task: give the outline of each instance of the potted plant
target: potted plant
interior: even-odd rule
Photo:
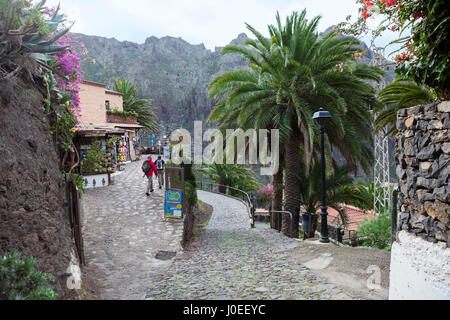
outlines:
[[[343,167],[337,167],[327,175],[326,180],[327,190],[326,188],[327,203],[328,207],[338,211],[342,222],[345,224],[347,223],[347,217],[342,204],[346,204],[353,205],[359,208],[366,209],[371,209],[373,205],[373,198],[365,186],[354,180],[350,177],[348,168]],[[308,176],[304,165],[290,170],[294,170],[300,182],[300,192],[302,208],[310,220],[309,229],[310,233],[304,236],[313,238],[317,227],[322,198],[321,193],[321,167],[319,161],[312,161]]]
[[[85,178],[85,185],[87,186],[91,184],[95,187],[96,186],[103,185],[98,183],[98,181],[109,180],[109,174],[110,170],[108,170],[108,156],[105,150],[103,150],[99,141],[97,141],[92,144],[90,149],[87,152],[85,157],[81,163],[81,173]],[[99,175],[103,175],[103,177],[95,177]],[[89,179],[91,182],[89,183]]]

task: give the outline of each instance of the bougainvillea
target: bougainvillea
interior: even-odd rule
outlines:
[[[72,34],[68,33],[57,41],[57,44],[63,46],[67,46],[67,49],[55,55],[57,66],[60,75],[56,74],[55,77],[59,87],[62,91],[70,94],[71,96],[69,105],[67,107],[71,110],[77,121],[76,127],[79,127],[80,123],[81,111],[79,93],[80,89],[80,85],[83,80],[81,70],[81,57],[86,56],[87,52],[83,44],[76,39]],[[74,47],[80,48],[77,51]]]
[[[264,193],[265,196],[270,199],[272,198],[274,190],[274,186],[271,184],[266,186],[265,186],[256,191],[260,193]]]
[[[56,111],[57,119],[52,127],[52,132],[61,148],[65,152],[71,149],[73,136],[80,126],[81,115],[82,116],[79,96],[80,86],[83,79],[81,69],[81,59],[88,54],[84,45],[74,37],[71,33],[67,32],[62,37],[58,37],[56,44],[66,48],[63,50],[53,55],[54,60],[52,64],[54,72],[51,76],[48,76],[45,82],[49,91],[58,91],[57,97],[52,100],[48,97],[47,106]],[[44,8],[43,11],[50,16],[54,14],[57,9],[53,8]],[[67,26],[62,24],[53,34],[49,34],[50,39]]]
[[[257,203],[260,205],[265,205],[263,206],[269,205],[273,197],[274,190],[274,186],[270,184],[261,188],[256,191],[256,195]]]
[[[376,38],[387,32],[400,32],[400,37],[394,42],[402,44],[401,53],[396,56],[395,61],[399,65],[398,72],[421,84],[425,84],[434,90],[441,99],[450,99],[450,74],[447,70],[447,66],[450,61],[450,41],[448,41],[448,32],[450,28],[450,10],[447,1],[443,0],[357,0],[359,16],[355,22],[351,22],[352,16],[348,16],[345,22],[338,24],[338,29],[343,33],[358,36],[365,35],[372,32],[372,46]],[[376,28],[369,28],[368,19],[382,17],[382,21]]]

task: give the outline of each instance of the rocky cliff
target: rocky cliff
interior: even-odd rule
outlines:
[[[203,44],[197,45],[192,45],[180,38],[166,37],[160,38],[150,37],[142,44],[123,42],[113,39],[76,34],[80,41],[84,43],[89,52],[89,59],[82,64],[86,79],[99,82],[106,83],[112,88],[113,79],[117,77],[127,77],[138,84],[139,93],[146,98],[152,99],[155,111],[159,118],[163,130],[168,133],[181,126],[189,129],[193,127],[193,121],[206,119],[214,105],[208,98],[207,86],[212,79],[220,73],[247,65],[245,60],[236,56],[220,56],[221,48],[217,48],[213,51],[206,49]],[[241,34],[232,43],[243,44],[246,38],[246,34]],[[92,58],[96,63],[89,62]]]
[[[168,133],[181,126],[192,129],[194,120],[205,120],[214,106],[213,102],[208,99],[207,86],[214,77],[224,72],[249,65],[244,59],[235,55],[221,55],[222,47],[217,47],[213,52],[202,45],[192,45],[180,38],[168,37],[159,38],[150,37],[142,44],[99,37],[76,34],[80,41],[84,43],[89,53],[89,58],[82,65],[87,80],[105,83],[111,88],[115,77],[127,77],[138,84],[139,93],[145,97],[153,100],[154,107],[162,125],[162,129]],[[243,33],[230,43],[237,44],[244,44],[247,35]],[[369,63],[372,58],[373,54],[370,50],[362,62]],[[393,67],[386,78],[389,83],[393,78]],[[95,63],[89,62],[94,59]]]
[[[7,252],[17,251],[36,259],[38,270],[52,274],[57,279],[54,288],[60,295],[61,299],[76,298],[76,293],[67,289],[66,282],[68,276],[67,270],[71,262],[71,254],[74,250],[70,221],[65,203],[64,186],[61,174],[60,160],[50,133],[50,124],[42,109],[44,99],[37,85],[28,80],[14,79],[9,83],[4,81],[0,82],[0,108],[3,114],[0,118],[0,152],[2,156],[0,163],[0,257]]]

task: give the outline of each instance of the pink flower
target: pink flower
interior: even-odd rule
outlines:
[[[397,4],[396,0],[386,0],[386,5],[388,8]]]
[[[367,11],[368,10],[364,10],[362,14],[362,18],[365,20],[371,16]]]
[[[366,3],[366,7],[369,11],[374,5],[374,4],[368,1]]]

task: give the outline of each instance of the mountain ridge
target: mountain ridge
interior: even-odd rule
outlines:
[[[248,68],[248,62],[240,56],[227,54],[221,55],[222,47],[215,47],[214,51],[205,47],[203,43],[194,45],[179,37],[166,36],[159,38],[155,36],[150,36],[141,44],[129,41],[122,41],[112,38],[79,34],[74,34],[78,40],[84,44],[88,51],[88,58],[82,62],[85,80],[106,83],[112,90],[114,78],[125,77],[137,83],[138,91],[141,96],[153,101],[154,110],[158,117],[162,135],[166,135],[181,126],[189,130],[193,129],[193,121],[198,120],[205,122],[215,103],[208,98],[207,85],[217,76],[225,72],[240,68]],[[242,45],[248,37],[246,33],[241,33],[229,44]],[[370,50],[362,62],[368,63],[374,54]],[[388,76],[388,82],[393,80],[392,71]],[[88,62],[95,59],[95,64]],[[368,47],[362,42],[363,48]]]

